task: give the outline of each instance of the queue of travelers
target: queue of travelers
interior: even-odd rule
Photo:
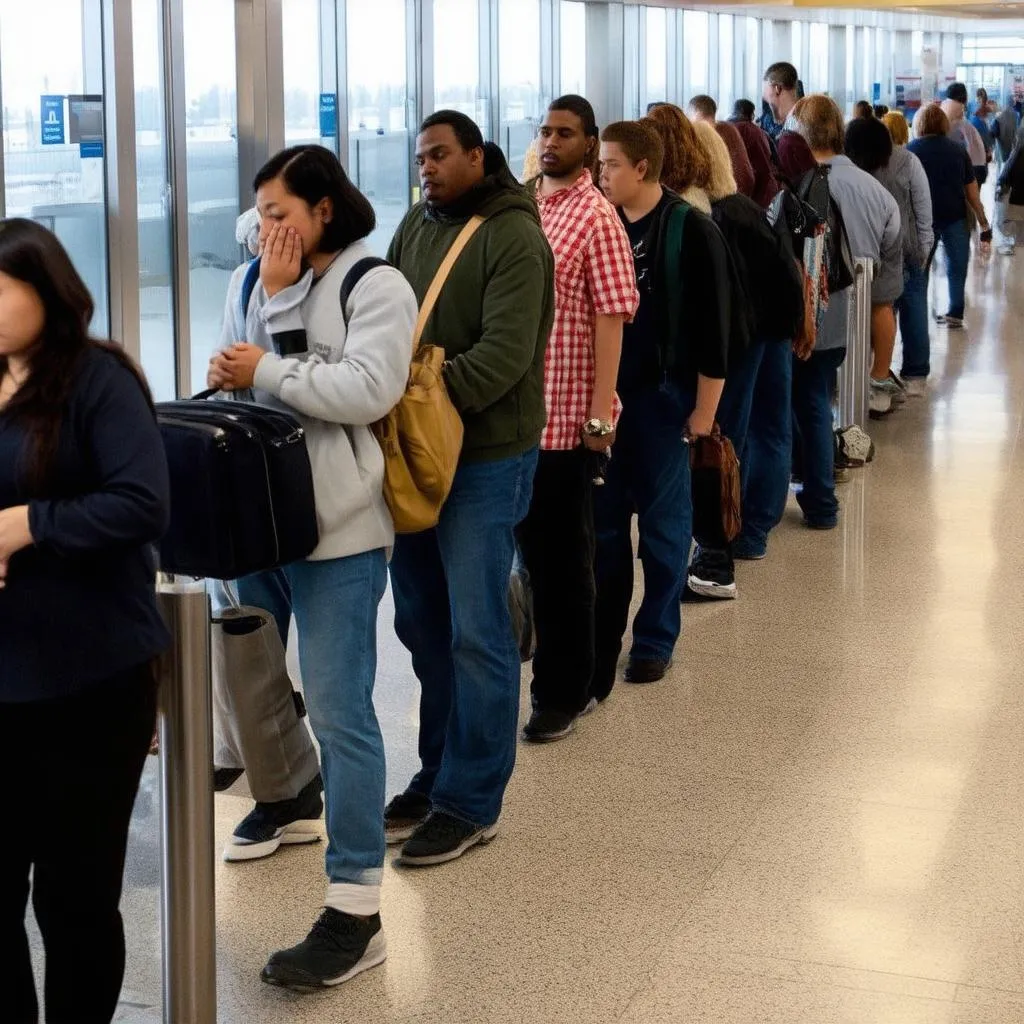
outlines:
[[[752,102],[740,99],[727,122],[706,94],[601,128],[586,98],[566,95],[549,105],[522,182],[467,114],[441,110],[422,122],[414,149],[422,196],[401,222],[386,254],[343,295],[350,270],[367,260],[375,213],[331,151],[307,144],[279,152],[254,178],[255,210],[238,227],[259,258],[231,276],[221,346],[208,367],[209,387],[290,413],[303,427],[312,468],[320,542],[306,559],[229,583],[230,600],[265,612],[283,646],[294,618],[308,721],[320,749],[318,764],[309,740],[288,755],[269,722],[243,746],[275,778],[228,841],[224,859],[240,864],[316,838],[326,815],[324,908],[303,940],[270,956],[261,975],[268,984],[303,991],[339,985],[387,958],[379,898],[388,843],[405,867],[441,865],[495,839],[517,752],[521,661],[508,596],[516,559],[530,578],[535,636],[526,741],[552,744],[605,706],[617,680],[639,557],[644,587],[621,677],[630,684],[653,684],[667,675],[681,635],[684,601],[737,597],[736,561],[765,559],[796,475],[804,526],[829,531],[839,524],[834,378],[846,355],[853,257],[872,260],[870,410],[880,416],[925,391],[929,368],[928,278],[938,245],[945,249],[951,303],[939,323],[962,328],[970,220],[988,229],[963,87],[915,117],[913,142],[903,113],[867,114],[849,124],[829,96],[804,94],[795,67],[779,62],[765,71],[760,126]],[[8,794],[12,830],[0,854],[0,944],[8,970],[4,1019],[35,1022],[39,1012],[23,919],[30,889],[47,954],[46,1018],[111,1020],[125,967],[119,903],[129,819],[156,716],[153,659],[169,641],[155,602],[153,546],[169,523],[168,473],[151,399],[142,374],[117,347],[88,337],[93,302],[59,242],[37,223],[0,221],[0,773],[34,776],[36,786]],[[383,492],[384,456],[370,427],[400,401],[418,338],[444,347],[443,383],[465,432],[457,471],[435,528],[397,535]],[[390,577],[396,628],[420,685],[418,771],[386,804],[384,747],[374,707],[378,608]],[[719,429],[740,455],[742,530],[726,542],[695,529],[691,446]],[[992,134],[1003,158],[996,221],[1009,240],[1024,217],[1024,167],[1005,110]],[[74,835],[76,890],[67,902],[65,836]],[[901,373],[892,368],[897,332],[904,340]]]

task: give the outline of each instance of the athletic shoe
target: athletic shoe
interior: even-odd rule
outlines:
[[[524,738],[529,741],[537,743],[548,743],[556,741],[570,734],[575,727],[577,715],[554,709],[539,709],[535,707],[523,732]]]
[[[283,845],[318,843],[321,837],[321,817],[324,807],[321,795],[323,787],[321,776],[317,775],[295,798],[276,802],[258,803],[236,828],[223,853],[223,858],[227,863],[261,859],[273,854]]]
[[[923,377],[915,377],[906,379],[907,391],[908,398],[916,398],[925,397],[927,393],[927,378]]]
[[[943,321],[947,328],[954,330],[960,330],[964,328],[964,320],[961,318],[954,317],[947,315]]]
[[[835,431],[836,445],[836,454],[835,463],[836,467],[856,468],[872,461],[875,454],[875,447],[869,436],[862,428],[855,424]]]
[[[424,795],[410,790],[393,797],[384,812],[385,836],[388,845],[403,843],[411,837],[419,826],[426,820],[431,811],[431,800]]]
[[[1015,246],[1011,245],[1001,245],[998,249],[998,254],[1005,256],[1011,256],[1015,255]]]
[[[901,404],[906,400],[905,385],[891,374],[883,380],[870,379],[870,389],[872,393],[884,394],[888,396],[894,406]]]
[[[441,811],[434,811],[403,847],[398,862],[403,865],[416,867],[437,865],[457,859],[474,846],[488,844],[496,837],[498,830],[497,824],[485,827],[467,822]]]
[[[891,396],[883,390],[874,388],[873,380],[868,394],[869,416],[873,419],[879,419],[889,414],[893,411],[893,402]]]
[[[309,992],[342,984],[363,972],[384,962],[387,956],[387,947],[379,913],[365,919],[329,908],[325,908],[305,940],[292,948],[274,953],[262,971],[262,980],[271,985],[301,992]]]
[[[735,579],[735,575],[731,557],[725,552],[701,548],[688,569],[687,584],[688,589],[701,597],[716,599],[735,599],[738,593]]]
[[[630,658],[627,664],[624,676],[625,682],[635,684],[646,684],[660,681],[666,674],[671,664],[670,659],[646,658]]]

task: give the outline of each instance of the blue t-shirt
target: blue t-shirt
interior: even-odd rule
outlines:
[[[936,232],[967,217],[965,187],[976,180],[969,154],[960,144],[945,136],[928,136],[914,140],[908,144],[908,150],[916,155],[924,167],[930,186],[933,211],[933,224]]]

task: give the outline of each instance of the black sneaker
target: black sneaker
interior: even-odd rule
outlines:
[[[413,791],[406,791],[393,798],[387,806],[384,813],[385,837],[388,845],[402,843],[409,839],[420,825],[426,820],[431,811],[431,800],[424,795]]]
[[[261,975],[262,980],[271,985],[301,992],[309,992],[342,984],[368,969],[383,963],[387,956],[387,947],[379,913],[365,919],[326,907],[304,941],[293,947],[272,954]]]
[[[230,788],[244,773],[244,769],[238,768],[232,768],[214,767],[214,792],[223,792]]]
[[[321,795],[323,787],[320,773],[293,799],[269,803],[258,803],[236,828],[223,853],[223,859],[228,862],[255,860],[269,856],[277,851],[281,845],[307,844],[320,841],[320,821],[324,807]]]
[[[645,684],[657,682],[663,679],[671,665],[671,661],[667,659],[647,658],[630,658],[627,664],[624,676],[625,682],[635,684]]]
[[[736,599],[737,593],[733,562],[727,552],[704,549],[697,554],[688,571],[687,588],[701,597],[716,599]]]
[[[565,737],[574,730],[576,721],[578,716],[561,711],[552,709],[544,710],[535,708],[532,713],[523,733],[525,739],[532,742],[543,743],[553,742]]]
[[[416,831],[412,837],[403,847],[398,862],[407,866],[429,866],[441,864],[458,858],[475,845],[485,845],[494,839],[498,831],[497,823],[485,828],[462,820],[444,812],[434,811]]]

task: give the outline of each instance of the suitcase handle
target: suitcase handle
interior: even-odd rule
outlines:
[[[210,398],[219,392],[220,388],[212,388],[203,390],[196,394],[190,397],[189,401],[204,401]]]

